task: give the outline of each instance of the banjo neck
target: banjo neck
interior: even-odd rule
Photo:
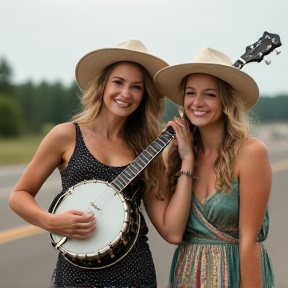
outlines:
[[[127,166],[110,184],[110,185],[119,192],[123,190],[141,171],[145,169],[152,160],[168,145],[175,136],[175,132],[171,126],[170,126],[160,134],[155,141],[150,144],[145,150],[138,155],[136,159]]]

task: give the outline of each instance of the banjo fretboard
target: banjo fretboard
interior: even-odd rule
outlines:
[[[153,142],[132,162],[109,184],[119,192],[123,189],[154,159],[171,141],[175,135],[173,128],[170,125],[166,130],[161,133],[154,142]]]

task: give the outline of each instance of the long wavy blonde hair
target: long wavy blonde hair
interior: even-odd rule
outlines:
[[[222,143],[218,149],[218,155],[213,165],[213,168],[216,175],[216,183],[215,185],[216,191],[224,191],[228,193],[231,192],[233,176],[233,172],[236,162],[236,158],[239,150],[244,141],[250,136],[250,119],[243,102],[239,94],[237,94],[229,84],[218,78],[216,78],[218,83],[218,90],[223,106],[223,112],[225,121],[224,130],[224,138]],[[181,166],[181,160],[178,153],[177,147],[172,147],[168,154],[168,162],[167,169],[168,179],[170,179],[169,187],[171,194],[175,189],[178,180],[174,176]],[[189,126],[190,130],[193,135],[192,146],[195,159],[195,169],[198,162],[199,155],[203,150],[203,145],[199,129],[192,124],[186,115],[184,116]],[[184,100],[184,95],[189,74],[182,81],[179,89]]]
[[[129,115],[125,125],[125,138],[127,143],[135,152],[136,157],[155,140],[159,135],[161,131],[160,123],[164,108],[164,103],[160,99],[162,96],[159,91],[155,86],[152,78],[144,67],[136,63],[132,62],[134,64],[138,66],[142,71],[144,84],[144,93],[143,98],[138,108],[130,115]],[[88,123],[95,120],[101,109],[103,104],[103,95],[106,84],[113,69],[122,62],[118,62],[112,64],[104,69],[102,73],[89,84],[89,88],[80,95],[80,98],[82,107],[81,112],[72,118],[72,123]],[[164,174],[165,172],[163,158],[158,156],[140,173],[139,178],[145,185],[144,192],[159,199],[164,199],[160,187],[163,187],[165,180]]]

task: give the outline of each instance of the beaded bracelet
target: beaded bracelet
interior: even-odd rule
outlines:
[[[179,171],[175,173],[175,177],[179,177],[181,175],[185,175],[189,177],[192,177],[193,180],[197,180],[198,178],[199,177],[195,174],[193,172],[180,170],[181,171]]]

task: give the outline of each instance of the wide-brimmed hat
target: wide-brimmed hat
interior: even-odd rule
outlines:
[[[112,48],[105,48],[92,51],[83,56],[79,61],[76,66],[75,71],[76,80],[81,89],[83,90],[87,89],[89,83],[97,77],[108,66],[114,63],[122,61],[130,61],[135,62],[143,66],[153,78],[158,71],[169,65],[165,61],[155,56],[148,53],[146,48],[141,41],[136,39],[133,39],[123,42]]]
[[[154,80],[155,83],[158,88],[164,95],[177,104],[181,106],[183,105],[183,96],[179,90],[182,79],[186,76],[193,73],[203,73],[212,75],[217,77],[228,83],[242,99],[246,109],[248,109],[255,105],[259,98],[259,90],[257,85],[253,78],[238,68],[234,67],[231,59],[220,51],[205,46],[199,53],[193,62],[170,66],[162,69],[155,75]]]

